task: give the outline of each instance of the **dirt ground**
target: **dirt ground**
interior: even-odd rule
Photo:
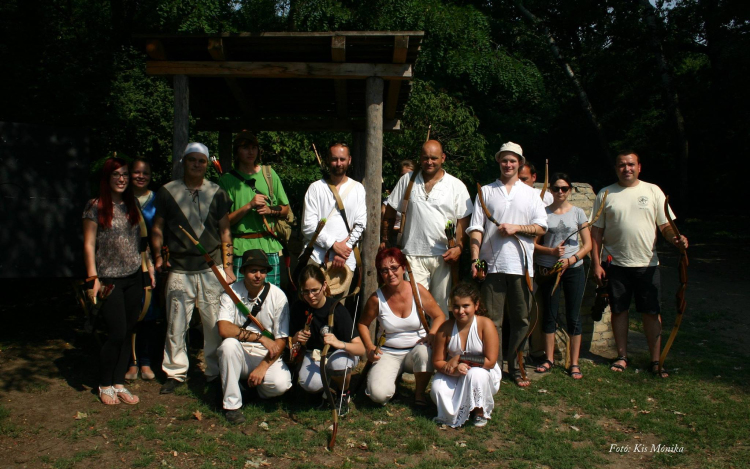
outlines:
[[[52,460],[69,456],[79,449],[91,448],[93,443],[102,449],[96,462],[98,466],[120,466],[132,463],[135,456],[129,452],[118,451],[110,436],[100,432],[87,432],[84,418],[74,439],[69,436],[71,422],[80,413],[97,413],[97,419],[107,420],[122,417],[124,405],[110,407],[99,404],[96,394],[97,344],[83,329],[83,318],[67,280],[3,280],[4,292],[0,312],[3,322],[0,334],[0,403],[21,436],[13,438],[0,433],[0,467],[41,467],[45,456]],[[744,271],[750,257],[750,250],[744,248],[746,239],[724,235],[719,231],[695,229],[697,235],[691,236],[689,279],[687,294],[688,305],[683,325],[691,321],[691,311],[709,310],[714,313],[705,326],[706,338],[734,344],[745,357],[750,318],[743,309],[750,296]],[[128,409],[134,416],[146,413],[157,403],[169,409],[187,408],[194,399],[187,396],[159,395],[160,382],[138,380],[129,387],[141,397],[142,404]],[[661,245],[663,300],[671,302],[677,287],[677,251]],[[191,425],[206,434],[219,433],[224,429],[208,420],[196,421]],[[192,369],[189,385],[201,389],[204,385],[200,373]],[[639,462],[613,456],[611,465],[634,467]],[[157,414],[153,416],[158,425],[169,425],[171,417],[162,417]],[[665,320],[665,330],[671,330],[671,320]],[[287,466],[282,458],[275,461],[275,465]]]

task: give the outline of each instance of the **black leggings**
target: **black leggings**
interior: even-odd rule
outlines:
[[[102,280],[102,284],[114,284],[114,289],[102,306],[101,314],[107,329],[107,338],[102,347],[100,357],[100,375],[99,382],[100,386],[105,387],[115,384],[124,384],[128,364],[131,354],[131,344],[130,339],[138,319],[142,305],[143,290],[143,273],[139,270],[127,277]]]

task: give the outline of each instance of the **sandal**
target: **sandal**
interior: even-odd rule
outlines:
[[[610,370],[616,372],[624,372],[626,369],[629,363],[628,357],[624,356],[618,356],[617,358],[613,360],[610,366]],[[617,364],[618,361],[622,361],[626,364],[624,366],[622,365]]]
[[[421,398],[415,398],[414,401],[414,405],[418,407],[424,407],[428,406],[428,404],[427,400],[423,397]]]
[[[125,404],[134,405],[139,403],[139,398],[131,393],[128,389],[123,387],[124,388],[112,388],[116,394],[118,399]]]
[[[513,378],[516,385],[522,388],[526,388],[526,387],[530,386],[531,382],[527,379],[524,379],[520,372],[521,371],[517,371],[513,374]]]
[[[663,378],[667,378],[669,375],[666,369],[662,367],[660,371],[659,366],[659,361],[654,361],[650,363],[650,370],[652,374],[653,375],[657,377]]]
[[[116,392],[113,387],[110,386],[105,388],[99,387],[99,397],[102,403],[106,405],[116,405],[120,403],[117,397]]]
[[[537,366],[535,372],[541,374],[547,373],[551,371],[551,370],[554,366],[554,363],[548,359],[545,359],[541,364]]]
[[[580,366],[578,365],[571,365],[568,371],[569,376],[576,380],[580,380],[583,376],[580,370]],[[575,372],[574,369],[578,369]]]

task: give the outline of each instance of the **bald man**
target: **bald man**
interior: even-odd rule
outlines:
[[[411,189],[406,217],[403,221],[404,229],[401,244],[414,273],[416,281],[429,290],[447,317],[449,309],[449,295],[451,288],[451,266],[458,263],[463,249],[465,238],[464,233],[473,212],[473,205],[466,187],[460,180],[447,173],[443,168],[446,158],[440,143],[435,140],[429,140],[422,146],[419,172]],[[388,199],[385,218],[392,227],[396,212],[403,213],[403,201],[413,172],[409,172],[401,177]],[[445,231],[448,220],[456,226],[456,246],[451,249]]]

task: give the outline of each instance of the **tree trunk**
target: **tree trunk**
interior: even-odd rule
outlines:
[[[580,104],[590,121],[597,135],[603,156],[604,156],[608,165],[613,163],[609,150],[609,146],[602,127],[584,88],[572,68],[562,56],[554,38],[548,28],[544,25],[542,21],[525,8],[521,0],[516,0],[515,4],[525,17],[541,30],[546,37],[547,42],[553,56],[568,78],[575,89],[579,99]]]
[[[667,102],[674,119],[678,144],[678,159],[679,189],[680,199],[683,209],[687,209],[688,203],[688,141],[684,123],[684,119],[681,113],[678,94],[674,89],[672,78],[659,35],[656,13],[655,9],[648,0],[638,0],[645,13],[645,21],[650,31],[652,48],[656,58]]]

